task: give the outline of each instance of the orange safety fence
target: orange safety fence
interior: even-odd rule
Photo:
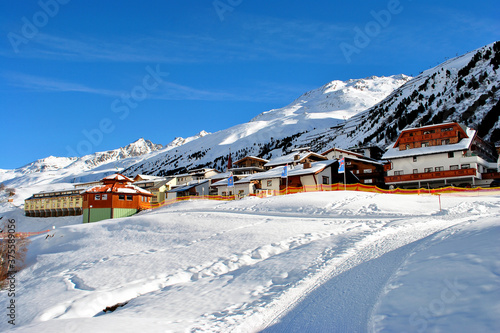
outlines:
[[[276,196],[308,192],[333,191],[354,191],[387,194],[422,195],[428,194],[435,195],[448,195],[469,196],[492,195],[500,195],[500,187],[494,188],[483,188],[479,187],[473,188],[459,188],[450,186],[441,188],[429,189],[424,188],[416,189],[402,189],[398,188],[390,189],[382,189],[376,186],[363,184],[346,184],[339,183],[328,185],[305,185],[301,187],[290,187],[279,190],[263,190],[255,194],[247,195],[262,198],[270,196]],[[216,195],[203,195],[201,196],[187,196],[166,200],[160,203],[147,203],[147,208],[145,204],[144,209],[154,209],[170,205],[178,202],[190,200],[207,200],[228,201],[241,198],[241,196],[235,195],[224,196]]]
[[[0,233],[0,239],[5,239],[9,238],[9,234],[13,234],[15,238],[23,238],[38,235],[52,231],[49,228],[48,230],[36,232],[24,232],[6,233],[7,232]]]

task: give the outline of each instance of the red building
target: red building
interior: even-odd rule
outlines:
[[[141,210],[150,208],[150,202],[153,195],[149,192],[132,184],[132,180],[120,174],[114,174],[102,179],[102,185],[95,186],[87,190],[82,193],[83,199],[83,222],[86,223],[100,221],[106,219],[130,216]]]

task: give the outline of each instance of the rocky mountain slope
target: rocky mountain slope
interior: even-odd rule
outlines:
[[[124,170],[127,174],[146,173],[161,175],[175,174],[191,168],[206,167],[224,170],[230,150],[233,161],[249,154],[269,159],[289,152],[296,147],[310,146],[312,150],[320,152],[333,147],[346,148],[365,145],[377,145],[384,148],[395,141],[401,131],[406,128],[450,121],[456,121],[477,129],[479,134],[487,140],[495,142],[500,140],[499,100],[500,76],[499,70],[500,58],[500,43],[496,42],[461,56],[451,59],[412,78],[402,75],[385,78],[372,77],[360,80],[334,81],[320,88],[304,94],[288,106],[262,113],[249,122],[207,136],[196,142],[146,160]]]
[[[142,139],[121,149],[89,155],[81,158],[64,158],[50,157],[14,170],[0,170],[0,182],[19,184],[28,184],[44,182],[72,182],[92,180],[118,170],[129,176],[139,173],[158,175],[171,175],[191,169],[205,167],[225,170],[229,153],[234,161],[247,155],[254,155],[269,159],[290,152],[293,148],[307,146],[316,151],[321,152],[331,147],[347,148],[363,145],[377,145],[383,148],[394,142],[402,129],[449,121],[457,121],[478,130],[479,135],[493,142],[500,141],[500,71],[500,42],[496,42],[461,56],[451,59],[412,78],[404,75],[396,75],[388,77],[371,77],[363,79],[331,82],[319,88],[306,93],[287,106],[262,113],[246,123],[210,134],[204,131],[187,139],[177,138],[163,148]]]
[[[224,170],[230,150],[233,161],[249,154],[261,156],[267,158],[280,155],[292,148],[292,141],[318,128],[323,129],[338,125],[345,121],[342,118],[354,115],[376,104],[400,86],[412,79],[404,75],[395,75],[388,77],[372,77],[361,79],[344,81],[333,81],[319,88],[306,93],[287,106],[265,112],[253,118],[250,122],[238,125],[203,137],[193,143],[189,142],[178,149],[173,149],[130,167],[124,172],[130,175],[141,173],[164,175],[179,173],[191,168],[206,167]]]
[[[120,161],[129,160],[129,165],[138,162],[137,158],[133,160],[130,158],[135,158],[149,154],[163,148],[162,144],[155,144],[148,140],[141,138],[136,141],[124,147],[103,152],[99,152],[81,157],[58,157],[50,156],[46,158],[37,160],[22,167],[12,170],[3,170],[0,174],[0,181],[10,185],[33,184],[41,182],[52,182],[56,180],[65,180],[77,177],[81,174],[112,163],[116,163]]]
[[[346,148],[357,145],[378,145],[383,148],[395,141],[402,129],[444,122],[459,122],[478,130],[480,136],[494,143],[500,141],[500,72],[499,68],[500,60],[500,42],[496,42],[443,63],[422,73],[396,90],[381,102],[365,111],[349,119],[342,125],[334,129],[321,132],[309,133],[309,139],[302,138],[303,142],[310,144],[320,150],[326,148],[337,146]]]

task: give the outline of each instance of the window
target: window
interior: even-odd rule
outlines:
[[[462,164],[461,167],[461,169],[469,169],[470,168],[470,164]]]
[[[413,169],[413,174],[417,174],[418,173],[418,169]]]
[[[322,178],[322,184],[328,185],[330,183],[329,178],[330,177],[324,176]]]
[[[343,157],[343,155],[341,153],[339,156],[339,159],[342,159]]]
[[[373,183],[373,179],[365,179],[364,182],[365,184],[369,184]]]
[[[444,167],[442,166],[437,166],[439,167],[435,167],[435,171],[444,171]]]
[[[394,171],[394,175],[398,176],[396,175],[402,175],[405,173],[401,170],[399,171]]]
[[[448,152],[448,158],[454,158],[454,152]]]
[[[366,173],[372,173],[372,169],[364,169],[363,172]]]
[[[410,145],[408,144],[406,144],[405,148],[406,150],[410,149]]]
[[[125,200],[125,195],[121,194],[119,196],[119,200]]]
[[[457,165],[451,165],[450,168],[450,170],[458,170],[459,168],[459,166]]]
[[[95,194],[94,199],[97,200],[101,200],[101,195],[99,194]]]
[[[271,187],[272,185],[272,180],[267,180],[267,187]]]
[[[240,195],[244,195],[245,191],[243,190],[239,190],[238,194]]]
[[[132,195],[127,195],[126,198],[127,201],[132,201]]]
[[[429,145],[430,147],[429,142],[422,142],[421,147],[429,147]]]
[[[226,190],[225,192],[224,190],[222,193],[222,196],[226,196],[227,194]]]
[[[102,194],[102,200],[107,200],[107,194]]]
[[[450,140],[448,139],[444,139],[442,140],[441,141],[441,145],[446,145],[450,144]]]
[[[432,167],[430,168],[424,168],[424,172],[427,173],[433,172],[432,171]]]
[[[413,156],[413,162],[417,162],[417,156]]]

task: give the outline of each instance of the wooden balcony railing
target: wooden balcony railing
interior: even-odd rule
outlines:
[[[455,137],[458,135],[456,131],[449,131],[445,132],[441,132],[428,134],[418,135],[412,136],[402,137],[399,141],[400,144],[404,144],[408,143],[424,141],[438,139],[443,139]]]
[[[488,173],[483,173],[482,175],[482,179],[500,179],[500,172],[492,172]]]
[[[452,178],[468,176],[475,176],[477,170],[474,168],[469,168],[467,169],[450,170],[444,171],[440,171],[423,173],[409,174],[405,175],[387,176],[385,178],[385,182],[388,184],[393,183],[415,181],[428,180],[432,179],[447,178]]]

